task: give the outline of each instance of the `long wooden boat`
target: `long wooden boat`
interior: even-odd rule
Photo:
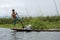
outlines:
[[[50,29],[41,30],[33,29],[29,30],[25,29],[21,29],[13,28],[12,30],[18,31],[21,32],[21,31],[24,32],[24,31],[29,32],[34,31],[39,32],[43,31],[41,32],[60,32],[60,29],[52,29],[54,30]]]

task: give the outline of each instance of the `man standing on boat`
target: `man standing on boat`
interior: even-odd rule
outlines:
[[[22,21],[22,20],[17,17],[19,15],[14,11],[16,10],[12,9],[12,14],[14,26],[15,27],[17,21],[20,21],[24,29],[24,27]]]

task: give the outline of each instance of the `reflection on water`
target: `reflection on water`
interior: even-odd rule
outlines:
[[[0,28],[0,40],[60,40],[60,32],[18,32],[8,29]]]

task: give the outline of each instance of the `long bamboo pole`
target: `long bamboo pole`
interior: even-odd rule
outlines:
[[[55,8],[56,8],[57,16],[59,16],[59,12],[57,6],[56,1],[54,0]]]

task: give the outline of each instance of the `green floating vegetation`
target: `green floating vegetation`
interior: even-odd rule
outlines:
[[[60,29],[60,16],[50,16],[52,17],[46,16],[48,17],[25,17],[21,18],[24,25],[24,26],[27,25],[31,24],[33,29]],[[0,27],[7,28],[14,28],[13,21],[13,19],[11,18],[0,18]],[[22,26],[20,22],[18,21],[17,20],[16,28],[22,28]]]

